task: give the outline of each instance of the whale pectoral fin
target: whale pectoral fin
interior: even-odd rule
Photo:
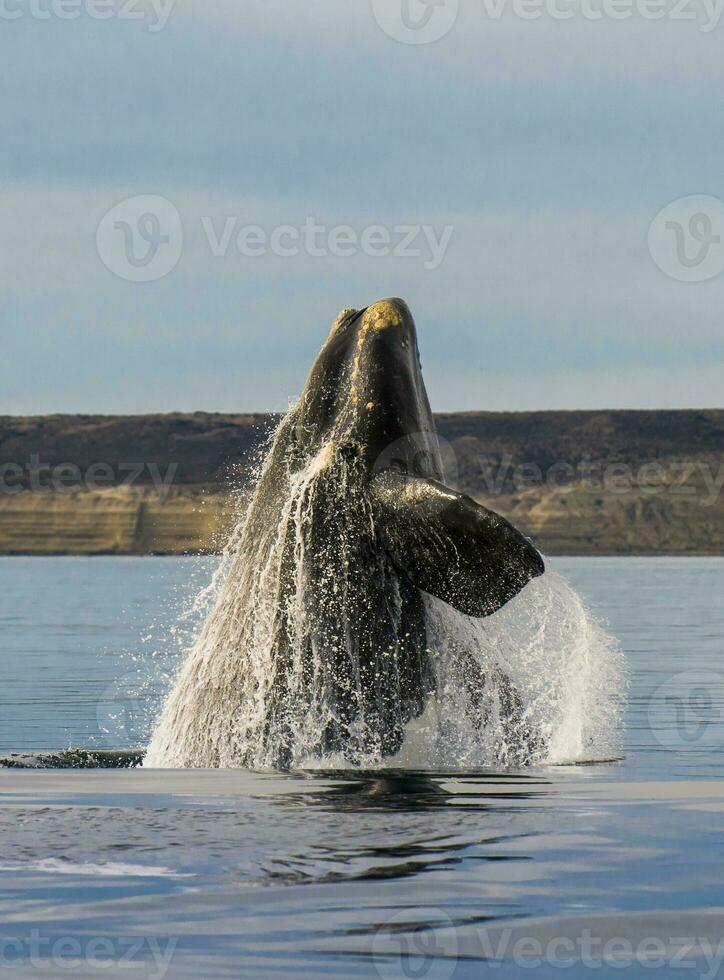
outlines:
[[[471,498],[430,479],[409,477],[392,470],[385,470],[371,481],[370,488],[377,531],[394,564],[419,588],[445,601],[468,616],[482,617],[492,614],[522,590],[529,581],[544,572],[544,561],[533,545],[505,519],[480,505]]]

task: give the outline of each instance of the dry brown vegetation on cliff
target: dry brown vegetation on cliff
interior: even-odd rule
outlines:
[[[451,482],[502,513],[528,533],[549,553],[588,554],[724,554],[724,410],[487,413],[483,412],[438,415],[437,422],[452,467]],[[270,416],[196,413],[142,416],[62,416],[0,419],[0,553],[46,554],[51,553],[178,553],[219,548],[249,480],[253,461],[275,419]]]

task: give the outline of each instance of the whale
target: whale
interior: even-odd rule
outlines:
[[[292,767],[332,754],[352,764],[374,764],[398,754],[410,722],[421,717],[437,685],[436,654],[430,643],[429,612],[431,599],[475,620],[491,616],[545,571],[543,558],[529,539],[502,517],[446,484],[445,464],[422,374],[417,333],[411,312],[403,299],[391,298],[339,313],[312,367],[302,395],[281,420],[263,460],[255,490],[228,547],[222,581],[204,625],[166,701],[148,749],[145,765]],[[523,765],[535,751],[536,735],[525,722],[525,706],[502,666],[484,670],[464,648],[460,652],[466,711],[482,731],[489,720],[492,689],[512,747],[507,758]]]

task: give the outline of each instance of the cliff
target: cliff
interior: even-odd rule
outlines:
[[[498,511],[531,535],[547,554],[724,554],[724,410],[700,411],[630,411],[445,414],[437,417],[450,482]],[[194,413],[148,416],[60,416],[0,419],[0,554],[177,553],[218,550],[248,493],[259,452],[276,420],[269,416]]]

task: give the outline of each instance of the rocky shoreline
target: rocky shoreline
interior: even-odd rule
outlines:
[[[724,555],[724,410],[707,411],[478,413],[446,414],[437,417],[451,483],[508,517],[550,554],[591,555],[621,554]],[[0,419],[0,554],[173,554],[215,552],[221,548],[250,490],[260,449],[276,421],[273,416],[194,413],[129,417],[63,416]]]

